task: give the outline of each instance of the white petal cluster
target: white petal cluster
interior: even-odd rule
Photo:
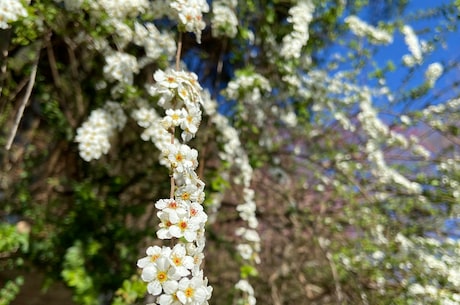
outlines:
[[[442,75],[443,71],[443,66],[439,63],[435,62],[435,63],[430,64],[425,72],[425,77],[426,81],[429,86],[430,87],[434,87],[435,84],[439,77]]]
[[[182,130],[181,137],[186,142],[192,139],[195,135],[198,129],[201,119],[202,114],[200,107],[202,103],[201,92],[202,89],[198,82],[197,75],[191,72],[170,70],[166,71],[159,70],[154,73],[155,84],[147,88],[151,95],[159,97],[158,104],[166,110],[166,117],[162,120],[163,125],[167,130],[174,127],[178,127]]]
[[[146,55],[146,59],[142,60],[143,65],[152,62],[157,59],[164,55],[169,59],[173,58],[176,52],[176,44],[174,39],[170,33],[161,33],[156,27],[153,23],[149,23],[141,24],[135,21],[134,26],[134,37],[133,41],[136,45],[144,47]]]
[[[410,194],[419,194],[423,191],[421,185],[416,182],[411,181],[407,178],[391,167],[386,163],[382,150],[376,148],[378,146],[371,141],[366,144],[365,150],[368,155],[368,159],[375,167],[372,172],[373,175],[378,178],[381,183],[388,184],[393,184],[393,183],[402,187]]]
[[[239,115],[245,120],[247,120],[251,117],[259,127],[265,124],[266,112],[263,107],[263,98],[264,94],[270,93],[272,89],[269,80],[260,74],[253,72],[248,73],[242,73],[236,76],[233,80],[229,82],[224,92],[227,98],[231,100],[236,100],[246,106]]]
[[[183,142],[189,141],[195,134],[201,121],[201,87],[198,82],[195,74],[183,71],[165,71],[159,70],[153,75],[156,83],[147,89],[150,93],[158,98],[158,104],[165,109],[165,114],[161,119],[153,109],[143,108],[138,109],[133,115],[141,127],[160,129],[162,139],[165,134],[169,134],[169,139],[158,145],[161,150],[160,162],[170,170],[173,181],[170,199],[159,199],[155,204],[160,222],[157,236],[161,239],[174,239],[179,242],[172,248],[168,247],[148,247],[147,256],[138,260],[138,267],[142,268],[142,279],[147,282],[147,291],[155,297],[155,304],[196,305],[206,305],[211,296],[212,288],[204,277],[200,266],[204,256],[203,252],[205,244],[205,225],[208,217],[202,206],[205,197],[204,192],[204,183],[199,178],[195,171],[198,165],[198,151],[186,145],[177,141],[174,136],[176,128],[181,128]]]
[[[116,18],[110,18],[102,22],[108,27],[112,27],[113,29],[113,33],[115,42],[118,50],[121,50],[127,46],[133,39],[133,35],[134,35],[133,31],[130,26],[129,26],[124,22],[120,19]]]
[[[214,103],[205,98],[204,103],[207,114],[210,115],[211,121],[216,127],[220,134],[218,138],[219,142],[223,144],[223,149],[219,154],[219,158],[224,161],[230,162],[240,173],[233,178],[233,182],[243,186],[243,202],[236,207],[239,217],[247,223],[247,227],[238,227],[234,233],[242,239],[237,245],[236,249],[245,264],[250,264],[252,265],[260,263],[259,253],[261,249],[260,240],[260,236],[256,230],[258,226],[258,221],[256,215],[256,204],[254,198],[254,191],[251,187],[251,182],[253,173],[253,169],[249,163],[249,159],[246,152],[243,147],[236,129],[232,127],[227,117],[215,111]],[[256,302],[252,288],[247,280],[241,280],[235,287],[243,292],[243,304],[255,304]],[[234,98],[238,98],[239,94],[234,82],[230,89],[229,94]],[[260,81],[263,88],[270,89],[269,83],[263,78],[254,77]],[[248,84],[243,82],[244,86]],[[219,205],[219,203],[214,204]]]
[[[213,15],[211,21],[212,35],[215,37],[219,37],[223,36],[233,38],[235,37],[238,31],[238,21],[237,17],[235,13],[236,5],[235,1],[221,0],[217,1],[212,1],[212,11]]]
[[[94,1],[90,1],[90,3],[94,9],[103,10],[112,18],[117,18],[121,19],[126,18],[132,18],[137,16],[145,12],[149,7],[149,0],[96,0]]]
[[[108,101],[104,107],[92,111],[87,121],[84,122],[77,130],[77,134],[74,140],[80,144],[78,146],[80,155],[84,160],[89,162],[94,159],[99,159],[103,154],[107,154],[110,148],[110,144],[109,140],[115,130],[121,130],[125,125],[127,119],[119,103]]]
[[[160,151],[166,148],[170,143],[171,137],[168,131],[164,129],[161,123],[161,117],[157,114],[156,109],[143,105],[138,109],[134,110],[131,115],[138,125],[146,129],[141,133],[141,139],[145,141],[152,141]]]
[[[398,232],[396,243],[399,244],[400,250],[406,255],[403,257],[410,257],[409,262],[412,267],[416,263],[420,273],[420,282],[412,277],[407,286],[407,291],[409,295],[417,298],[427,304],[437,303],[442,300],[441,304],[460,304],[460,294],[458,290],[460,286],[460,241],[450,239],[442,240],[426,237],[407,237]],[[418,259],[415,261],[411,260],[414,256]]]
[[[254,290],[253,288],[247,280],[241,279],[235,284],[235,288],[241,291],[245,294],[247,295],[246,305],[255,305],[256,303],[256,299],[254,295]]]
[[[368,24],[355,15],[351,15],[346,18],[345,22],[354,34],[360,37],[368,37],[370,42],[376,44],[390,44],[393,42],[393,38],[391,34],[383,30],[377,28]]]
[[[402,34],[403,32],[405,42],[411,54],[407,54],[403,56],[403,62],[406,66],[411,67],[417,64],[421,64],[422,60],[423,60],[422,55],[422,51],[421,46],[419,40],[414,31],[409,25],[404,25],[402,29]]]
[[[206,25],[201,14],[209,12],[209,6],[206,0],[176,0],[171,2],[170,6],[177,12],[177,18],[179,23],[184,27],[187,32],[193,32],[196,36],[197,42],[201,44],[201,33],[204,29]]]
[[[10,27],[10,23],[17,21],[21,17],[27,17],[27,12],[20,0],[2,0],[0,3],[0,29],[6,29]]]
[[[300,0],[295,6],[291,7],[289,11],[290,16],[287,21],[293,24],[293,31],[289,34],[284,37],[283,38],[281,51],[280,52],[281,56],[287,59],[296,58],[300,58],[301,54],[302,47],[306,45],[309,39],[309,25],[313,18],[313,13],[315,8],[313,3],[309,0]]]
[[[133,83],[133,74],[139,72],[139,69],[136,58],[132,55],[122,52],[115,52],[105,57],[106,63],[103,69],[103,71],[107,79],[111,81],[117,81],[123,84],[127,84],[129,85]]]

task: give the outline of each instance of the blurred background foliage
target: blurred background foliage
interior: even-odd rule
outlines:
[[[168,171],[158,164],[158,152],[152,143],[139,140],[140,128],[133,120],[114,138],[109,154],[90,164],[80,159],[74,138],[75,132],[91,111],[110,99],[110,88],[98,90],[94,88],[103,78],[104,57],[91,47],[91,42],[76,39],[80,31],[111,39],[111,29],[91,22],[86,14],[68,12],[56,1],[31,1],[28,7],[29,17],[0,32],[1,62],[2,67],[0,106],[0,146],[5,147],[34,65],[38,63],[33,92],[10,150],[1,149],[0,196],[0,305],[13,304],[30,270],[46,275],[45,288],[53,282],[62,282],[72,290],[73,302],[84,305],[103,304],[118,305],[144,303],[145,285],[140,282],[135,264],[147,245],[154,243],[157,224],[153,202],[169,195]],[[421,204],[418,197],[392,190],[394,197],[379,202],[368,194],[382,190],[372,184],[364,169],[354,177],[339,174],[335,155],[341,151],[358,163],[365,159],[357,147],[358,138],[332,126],[316,138],[307,136],[314,128],[316,118],[310,110],[315,100],[281,95],[291,90],[279,72],[303,66],[296,58],[290,61],[272,60],[272,39],[279,43],[292,29],[287,22],[291,1],[272,0],[268,1],[239,1],[238,12],[240,27],[236,38],[214,38],[206,28],[201,44],[196,44],[193,36],[185,35],[182,57],[189,68],[200,76],[200,81],[220,103],[219,108],[233,123],[256,171],[253,186],[256,191],[262,243],[261,263],[253,280],[259,304],[415,304],[405,297],[397,283],[382,297],[374,283],[380,276],[389,277],[385,266],[364,258],[344,264],[345,258],[362,252],[371,255],[384,247],[376,243],[375,226],[381,225],[383,235],[399,232],[423,235],[428,232],[445,235],[444,220],[454,214],[459,201],[448,192],[440,172],[419,172],[415,179],[426,187],[423,194],[431,204]],[[234,248],[234,229],[240,221],[235,210],[240,190],[220,175],[222,169],[230,165],[218,161],[219,142],[217,133],[204,117],[201,129],[192,144],[200,153],[207,193],[225,192],[224,201],[209,228],[205,270],[214,288],[212,304],[233,304],[234,285],[240,272]],[[315,15],[309,30],[310,39],[303,51],[312,57],[312,67],[326,70],[329,57],[338,43],[350,46],[350,64],[358,69],[373,56],[372,49],[362,48],[347,37],[342,14],[359,14],[374,25],[387,21],[387,30],[394,30],[404,18],[418,18],[406,9],[408,0],[352,1],[315,1]],[[295,105],[300,127],[289,131],[275,118],[263,128],[239,115],[243,104],[228,100],[220,93],[237,72],[250,74],[252,70],[270,77],[271,84],[277,84],[272,97],[263,107],[269,109],[273,102]],[[169,66],[164,57],[146,68],[119,100],[126,108],[145,95],[142,84],[152,81],[152,71]],[[458,11],[452,3],[425,14],[450,25],[457,23]],[[452,141],[439,154],[440,158],[458,153],[458,125],[453,124],[443,134]],[[340,185],[353,185],[356,191],[343,187],[327,187],[326,191],[316,187],[333,175]],[[270,148],[259,143],[260,138],[272,134],[285,136]],[[287,147],[295,142],[307,147],[309,151],[294,158]],[[422,90],[408,96],[408,104],[422,101],[429,93]],[[389,242],[385,251],[396,254],[388,263],[399,264],[397,244]],[[393,70],[389,63],[387,68],[375,69],[375,75],[380,76]],[[447,173],[452,180],[460,181],[460,171]],[[447,88],[458,93],[458,78]],[[23,291],[32,299],[41,291]],[[401,170],[414,173],[408,164],[401,164]],[[247,36],[256,34],[255,43],[249,45]],[[174,29],[165,21],[157,24],[165,29]],[[422,264],[414,263],[414,268],[423,268]]]

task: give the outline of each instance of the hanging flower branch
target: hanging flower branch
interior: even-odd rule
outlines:
[[[157,215],[160,221],[157,237],[161,239],[169,239],[177,243],[172,247],[165,247],[151,246],[146,251],[147,256],[138,260],[137,266],[142,268],[141,279],[148,283],[147,288],[148,292],[156,297],[156,304],[170,304],[177,301],[181,304],[207,304],[211,296],[212,290],[203,274],[201,263],[204,257],[206,214],[203,209],[204,193],[204,182],[200,180],[195,171],[198,165],[198,151],[185,144],[195,136],[201,121],[202,113],[199,107],[202,105],[201,88],[196,74],[184,71],[179,71],[181,46],[181,38],[179,38],[176,59],[176,70],[157,70],[154,74],[154,79],[156,83],[148,88],[149,95],[158,96],[158,103],[165,111],[164,117],[156,121],[170,136],[170,142],[158,146],[162,148],[160,159],[160,163],[169,169],[171,179],[170,198],[157,200],[155,206],[158,210]],[[209,10],[206,1],[189,3],[185,1],[173,1],[170,6],[178,12],[179,29],[194,32],[199,43],[204,25],[201,14]],[[178,129],[182,142],[175,137]]]

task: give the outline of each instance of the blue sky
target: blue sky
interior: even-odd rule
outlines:
[[[430,54],[424,57],[424,60],[420,67],[414,71],[414,75],[407,88],[411,88],[421,84],[424,80],[424,72],[429,64],[436,62],[441,62],[446,68],[451,60],[459,60],[460,50],[460,33],[459,28],[454,32],[443,31],[439,33],[435,33],[435,28],[440,25],[440,17],[421,20],[409,20],[408,23],[418,35],[420,40],[429,40],[436,36],[444,40],[445,38],[445,44],[439,44],[435,46],[435,50]],[[398,67],[401,63],[402,55],[410,53],[404,41],[404,37],[398,30],[394,34],[394,40],[392,44],[383,48],[376,56],[376,60],[381,63],[385,63],[388,60],[392,60]],[[425,12],[435,7],[452,2],[447,0],[435,1],[430,1],[415,0],[410,1],[404,15],[409,15],[421,10]],[[439,90],[447,86],[455,80],[460,78],[460,73],[458,69],[453,69],[442,76],[438,81],[434,92],[440,92]],[[394,90],[400,87],[401,83],[407,72],[407,69],[397,69],[395,72],[391,73],[387,79],[388,86]],[[436,103],[442,102],[460,92],[450,92],[436,101]]]

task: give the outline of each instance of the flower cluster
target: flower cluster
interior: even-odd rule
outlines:
[[[170,34],[166,33],[161,33],[156,27],[153,23],[149,23],[141,24],[135,21],[134,26],[134,36],[133,41],[136,45],[144,47],[146,58],[138,60],[144,65],[149,63],[159,58],[163,55],[166,55],[169,60],[175,55],[176,51],[176,46],[175,42],[173,38]]]
[[[414,32],[414,30],[408,25],[404,25],[402,29],[402,32],[404,36],[405,42],[411,54],[407,54],[403,56],[403,62],[406,66],[411,67],[422,62],[423,58],[422,57],[422,49],[418,38]]]
[[[143,13],[149,8],[149,0],[128,0],[130,1],[122,0],[99,0],[95,1],[88,1],[94,10],[104,10],[109,16],[109,17],[121,19],[124,18],[131,18]]]
[[[242,239],[237,245],[236,249],[246,266],[250,266],[255,269],[254,264],[260,263],[259,253],[261,249],[260,240],[260,236],[256,230],[258,226],[258,221],[256,217],[256,204],[254,200],[254,191],[251,187],[251,182],[253,174],[253,169],[249,163],[249,159],[239,138],[237,130],[231,126],[227,117],[215,111],[211,103],[205,103],[205,109],[207,113],[211,117],[211,121],[216,127],[220,134],[218,141],[223,144],[223,149],[219,154],[219,158],[226,162],[232,162],[232,165],[239,170],[239,174],[233,178],[234,183],[242,185],[243,189],[243,202],[239,204],[236,208],[241,219],[247,223],[247,227],[242,226],[237,228],[235,234]],[[241,279],[234,287],[241,291],[243,303],[252,305],[256,303],[254,294],[254,290],[248,281]],[[219,205],[218,201],[215,205]]]
[[[79,152],[81,157],[88,162],[94,159],[99,159],[102,154],[107,154],[110,148],[110,144],[109,140],[115,130],[120,130],[125,126],[127,119],[120,105],[115,102],[108,101],[103,108],[100,108],[92,111],[87,121],[84,122],[81,127],[77,129],[77,134],[74,140],[79,143]]]
[[[217,1],[212,1],[212,10],[213,16],[211,21],[212,33],[214,37],[224,36],[234,38],[238,31],[238,20],[235,14],[236,5],[236,1],[232,0],[221,0]]]
[[[288,17],[288,22],[293,23],[293,32],[283,38],[283,43],[282,48],[280,52],[281,56],[287,59],[294,58],[300,58],[301,52],[302,47],[306,45],[310,36],[308,31],[310,22],[312,21],[314,8],[315,8],[311,0],[301,0],[294,6],[289,10],[290,17]]]
[[[16,21],[21,17],[27,17],[27,12],[20,0],[2,0],[0,3],[0,29],[6,29],[10,27],[9,23]]]
[[[254,295],[254,290],[247,280],[241,279],[235,284],[235,288],[241,291],[247,296],[246,299],[245,305],[255,305],[256,303],[256,299]]]
[[[139,72],[139,69],[136,58],[132,55],[126,53],[120,52],[114,52],[114,53],[106,57],[106,64],[103,69],[103,71],[108,80],[115,81],[126,84],[132,84],[133,80],[133,74]]]
[[[443,71],[443,66],[439,63],[435,62],[435,63],[430,64],[425,72],[425,78],[427,83],[429,87],[434,87],[435,84],[439,77],[442,75]]]
[[[197,42],[200,43],[201,41],[201,31],[205,28],[206,24],[203,20],[202,14],[209,11],[209,6],[206,0],[176,0],[171,2],[170,6],[177,12],[177,17],[180,24],[184,27],[186,32],[193,32],[196,36]]]
[[[429,126],[435,129],[442,131],[447,131],[449,126],[455,125],[459,120],[460,115],[458,114],[458,110],[460,106],[460,99],[452,99],[443,104],[432,105],[426,108],[421,111],[423,117],[427,122]],[[443,115],[447,113],[451,114],[449,116]]]
[[[154,74],[155,84],[147,88],[151,96],[159,96],[158,104],[166,110],[166,115],[161,122],[166,130],[178,127],[182,130],[181,137],[186,142],[193,138],[198,129],[201,119],[202,113],[200,109],[201,101],[201,87],[198,82],[196,74],[183,71],[176,71],[172,70],[166,71],[159,70]]]
[[[170,144],[171,136],[169,132],[162,127],[161,122],[161,118],[158,114],[155,109],[144,105],[140,105],[140,107],[132,112],[131,117],[136,121],[138,125],[145,129],[141,135],[141,139],[145,141],[152,141],[160,151],[166,150],[166,146]]]
[[[368,37],[370,42],[377,44],[391,44],[393,40],[392,35],[385,31],[372,26],[363,21],[354,15],[349,15],[345,20],[345,22],[354,34],[360,37]]]
[[[203,209],[204,193],[204,183],[199,178],[195,171],[198,164],[198,152],[184,143],[193,138],[198,129],[201,119],[201,88],[195,74],[183,71],[170,70],[166,71],[159,70],[153,75],[156,83],[148,88],[149,94],[158,97],[158,104],[166,110],[163,118],[159,118],[153,110],[142,108],[136,111],[134,115],[140,125],[149,128],[155,125],[157,129],[163,129],[162,135],[169,133],[169,143],[162,137],[160,162],[170,170],[172,179],[171,184],[171,197],[167,199],[160,199],[155,203],[160,224],[156,235],[161,239],[177,239],[178,243],[173,248],[167,247],[148,247],[147,256],[138,260],[137,266],[142,268],[142,279],[148,283],[147,288],[149,293],[156,297],[156,304],[207,304],[212,292],[212,287],[208,286],[200,266],[204,256],[203,252],[205,244],[205,224],[207,220],[207,216]],[[175,140],[175,129],[179,127],[182,131],[181,136],[184,144]]]
[[[225,96],[229,99],[234,100],[238,100],[246,106],[244,112],[240,113],[241,117],[245,120],[249,119],[250,116],[254,117],[257,125],[261,127],[264,123],[266,116],[264,110],[262,101],[265,94],[271,92],[272,88],[268,79],[261,75],[252,71],[247,72],[245,71],[238,71],[236,77],[228,83],[227,87],[224,92]]]

